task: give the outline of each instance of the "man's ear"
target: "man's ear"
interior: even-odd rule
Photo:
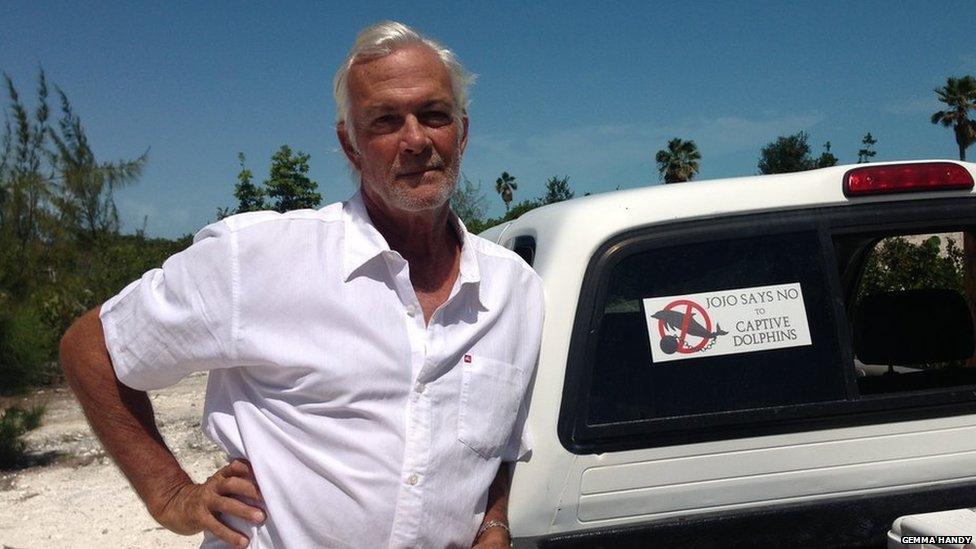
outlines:
[[[462,155],[463,155],[467,142],[468,134],[469,120],[466,115],[462,117],[462,133],[460,145],[460,150]]]
[[[345,126],[345,122],[339,122],[336,126],[336,130],[337,136],[344,153],[349,161],[358,171],[362,172],[362,162],[360,153],[356,149],[351,140]]]

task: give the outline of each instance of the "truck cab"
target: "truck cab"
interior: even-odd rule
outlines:
[[[900,516],[976,505],[976,366],[973,359],[973,282],[974,258],[962,252],[976,231],[975,164],[945,160],[840,166],[799,173],[661,185],[583,197],[537,209],[481,235],[519,253],[544,279],[547,309],[539,364],[531,387],[528,421],[533,443],[531,458],[515,467],[509,514],[515,547],[778,546],[882,546],[893,520]]]

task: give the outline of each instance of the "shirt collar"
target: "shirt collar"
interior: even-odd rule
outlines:
[[[357,191],[352,197],[343,204],[342,212],[343,230],[343,246],[342,269],[343,281],[348,281],[359,268],[377,256],[385,252],[393,253],[385,239],[374,226],[369,216],[362,198],[361,191]]]
[[[450,223],[455,230],[461,243],[461,253],[459,269],[459,283],[464,284],[468,283],[475,284],[480,284],[480,270],[476,254],[474,248],[469,240],[470,236],[465,226],[460,218],[452,211],[450,214]]]
[[[359,190],[343,204],[342,212],[343,230],[343,246],[342,271],[343,281],[349,281],[358,269],[378,256],[385,254],[400,256],[392,251],[382,234],[375,228],[364,203],[361,190]],[[459,268],[458,285],[471,284],[480,289],[481,276],[477,256],[469,239],[469,235],[463,222],[451,211],[449,220],[461,243],[461,254]]]

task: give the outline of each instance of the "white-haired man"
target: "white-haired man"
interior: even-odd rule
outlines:
[[[360,182],[359,191],[345,203],[284,214],[262,212],[233,216],[200,231],[191,246],[80,319],[62,340],[62,360],[68,377],[95,430],[159,523],[178,533],[206,532],[204,547],[229,544],[268,547],[410,547],[507,546],[508,462],[527,456],[524,399],[538,353],[543,312],[541,281],[516,255],[469,234],[448,208],[467,138],[466,90],[470,78],[450,51],[399,23],[385,22],[363,30],[335,78],[338,139]],[[193,483],[159,437],[145,391],[169,385],[195,369],[210,371],[204,420],[205,431],[233,460],[202,484]]]

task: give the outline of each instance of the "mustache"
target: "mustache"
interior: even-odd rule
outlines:
[[[392,172],[396,175],[406,175],[436,169],[443,169],[446,165],[443,159],[435,151],[425,163],[417,165],[404,164],[400,162],[399,158],[394,161]]]

